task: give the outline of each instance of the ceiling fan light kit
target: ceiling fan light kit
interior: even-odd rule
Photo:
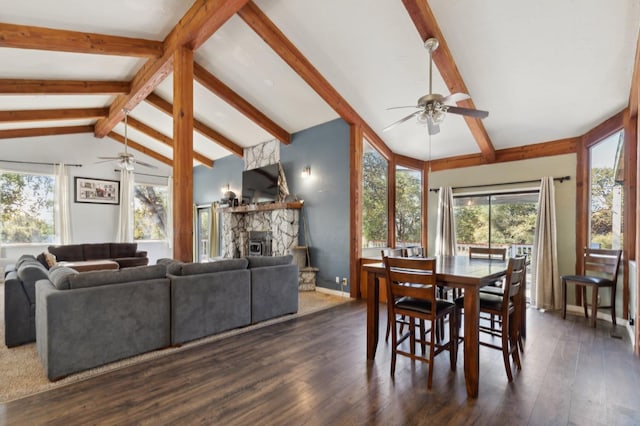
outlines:
[[[416,108],[419,110],[414,112],[387,126],[382,130],[385,132],[402,123],[416,117],[419,124],[426,125],[428,130],[428,135],[434,135],[440,132],[439,125],[443,122],[447,113],[451,113],[461,115],[482,119],[487,117],[489,113],[486,111],[447,105],[448,101],[455,103],[470,98],[469,94],[461,93],[453,93],[446,97],[432,92],[432,76],[433,60],[432,55],[439,45],[438,39],[430,38],[425,41],[424,45],[429,53],[429,93],[419,98],[417,102],[416,106],[402,107],[394,107],[388,109],[407,108]]]

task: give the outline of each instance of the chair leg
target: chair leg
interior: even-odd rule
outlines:
[[[510,364],[509,343],[509,326],[510,322],[508,317],[502,319],[502,331],[501,335],[503,359],[509,383],[513,381],[513,378]]]
[[[585,318],[589,318],[588,312],[587,297],[587,291],[586,286],[580,286],[582,291],[583,306],[584,310]]]
[[[420,336],[421,352],[423,356],[425,355],[426,351],[426,346],[425,341],[426,337],[425,332],[425,322],[421,318],[420,323]]]
[[[458,334],[457,315],[457,308],[451,313],[449,315],[449,340],[450,362],[450,367],[452,371],[456,371],[457,359]]]
[[[562,319],[566,319],[567,298],[567,283],[565,279],[562,279],[562,298],[563,302],[562,315]]]
[[[434,330],[436,326],[437,321],[433,320],[431,324],[430,341],[428,369],[428,387],[429,391],[432,387],[433,371],[434,364],[435,346],[435,335]]]
[[[592,327],[595,328],[597,323],[598,300],[598,288],[595,284],[593,287],[592,285]]]
[[[517,366],[518,370],[521,370],[521,362],[520,358],[518,345],[519,331],[519,325],[518,321],[515,317],[519,311],[516,310],[513,314],[515,319],[509,322],[510,327],[509,330],[509,350]]]
[[[393,325],[392,323],[393,332],[391,336],[392,336],[392,350],[391,365],[391,369],[390,373],[392,377],[393,376],[395,372],[396,361],[397,353],[397,327],[395,315],[393,315],[392,317]]]
[[[615,328],[616,324],[616,316],[615,297],[615,291],[613,286],[611,289],[611,311],[612,323]],[[615,287],[616,283],[614,283]]]

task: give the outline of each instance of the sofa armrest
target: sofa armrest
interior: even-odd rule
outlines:
[[[146,257],[148,256],[147,251],[136,251],[135,256],[136,257]]]
[[[36,288],[37,301],[36,314],[37,350],[50,381],[64,376],[128,357],[170,345],[170,285],[167,277],[141,281],[66,290],[57,290],[49,280],[38,281]]]
[[[4,285],[4,311],[5,343],[7,347],[12,347],[31,342],[35,339],[35,331],[33,305],[21,281],[15,272],[12,272],[7,275]]]
[[[255,323],[287,314],[298,312],[298,299],[299,267],[295,264],[251,268],[252,315],[252,323]]]

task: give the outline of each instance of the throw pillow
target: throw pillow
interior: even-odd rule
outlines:
[[[52,268],[57,263],[56,258],[57,257],[46,250],[45,250],[44,254],[47,264],[48,268]]]

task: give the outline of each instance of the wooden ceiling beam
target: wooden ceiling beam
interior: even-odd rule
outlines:
[[[173,160],[158,153],[146,147],[141,144],[134,141],[127,137],[127,146],[139,152],[157,160],[173,168]],[[107,136],[114,140],[123,144],[125,143],[125,138],[121,135],[112,131]]]
[[[433,54],[433,60],[448,88],[451,93],[469,93],[446,42],[445,38],[426,0],[402,0],[404,5],[416,28],[423,42],[432,37],[438,38],[439,46]],[[463,116],[485,160],[490,163],[496,159],[496,152],[483,124],[480,119]],[[461,107],[476,109],[475,104],[470,99],[458,102]]]
[[[217,144],[228,150],[238,157],[243,158],[244,154],[243,148],[226,137],[198,120],[194,119],[194,129]],[[146,99],[147,102],[163,112],[173,117],[173,105],[154,93],[151,93]]]
[[[71,80],[46,80],[24,79],[0,79],[0,94],[13,95],[47,94],[68,95],[107,94],[121,94],[128,93],[130,89],[130,83],[122,81],[93,81]]]
[[[349,124],[356,124],[361,126],[363,135],[379,150],[388,158],[392,157],[392,152],[377,134],[338,92],[320,73],[311,63],[279,29],[254,2],[250,1],[237,13],[245,22],[251,28],[323,99]]]
[[[639,89],[640,91],[640,32],[638,38],[636,45],[636,51],[632,76],[631,86],[628,106],[629,110],[630,118],[636,117],[638,113],[638,104],[640,96]]]
[[[70,52],[76,53],[144,57],[159,57],[163,52],[163,43],[158,41],[142,39],[56,29],[41,27],[0,23],[0,47]]]
[[[93,133],[93,125],[82,125],[78,126],[71,126],[55,127],[37,128],[15,129],[10,129],[0,130],[0,139],[22,138],[27,137],[62,135],[86,133]]]
[[[189,46],[193,51],[199,47],[249,0],[196,0],[191,7],[163,41],[164,52],[161,57],[148,60],[135,76],[131,84],[131,89],[128,94],[120,96],[112,103],[108,117],[99,121],[95,127],[95,136],[104,138],[124,117],[123,109],[132,110],[150,94],[173,70],[173,54],[179,46]]]
[[[576,153],[582,137],[572,137],[564,139],[510,148],[497,150],[494,162],[498,163],[515,161],[552,156]],[[488,164],[488,162],[482,154],[471,154],[432,160],[431,165],[431,171],[439,171],[451,169],[468,167]]]
[[[167,136],[159,131],[144,123],[130,116],[129,116],[127,120],[129,125],[134,128],[152,138],[159,141],[173,149],[174,147],[174,141],[172,137]],[[194,159],[207,167],[211,168],[213,165],[213,160],[201,154],[194,151]]]
[[[107,116],[109,112],[108,108],[78,108],[76,109],[62,109],[40,110],[26,110],[4,111],[0,111],[0,122],[16,122],[39,121],[75,120],[78,119],[95,119]]]
[[[196,63],[194,65],[194,76],[196,81],[219,97],[227,103],[239,111],[274,137],[284,144],[290,144],[291,140],[291,134],[277,124],[225,84],[202,66]]]

